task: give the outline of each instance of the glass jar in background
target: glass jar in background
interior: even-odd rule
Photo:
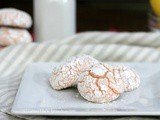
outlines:
[[[71,35],[75,34],[76,30],[76,22],[75,13],[76,9],[75,8],[76,0],[34,0],[34,25],[35,41],[38,42],[46,41],[48,40],[53,41],[61,39]]]
[[[160,0],[150,0],[150,4],[151,8],[149,12],[149,16],[148,14],[149,18],[149,27],[151,31],[160,32]]]

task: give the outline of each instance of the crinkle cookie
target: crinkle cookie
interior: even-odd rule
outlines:
[[[140,78],[136,71],[132,68],[130,68],[123,66],[118,66],[114,69],[118,69],[121,77],[122,77],[123,82],[124,86],[124,91],[129,92],[127,91],[131,91],[137,88],[138,86],[139,88],[140,82]]]
[[[89,66],[93,64],[98,63],[98,61],[92,57],[91,57],[87,55],[79,55],[75,57],[73,57],[67,60],[60,65],[54,68],[51,76],[50,80],[49,80],[51,85],[53,88],[54,89],[60,90],[61,89],[76,85],[77,83],[77,78],[83,70],[84,70]]]
[[[0,9],[0,25],[3,26],[8,26],[17,27],[26,28],[30,28],[32,24],[32,20],[30,15],[27,13],[23,11],[13,8],[2,8],[4,9]]]
[[[112,82],[118,80],[119,78],[117,80],[114,74],[114,72],[112,66],[102,64],[95,64],[93,65],[89,68],[82,72],[82,73],[78,78],[78,90],[82,97],[83,97],[87,100],[93,102],[100,103],[112,101],[118,98],[120,94],[112,85],[111,87]],[[117,74],[116,72],[115,74]],[[117,87],[119,87],[118,85]]]
[[[81,73],[81,74],[78,78],[78,90],[82,97],[89,101],[94,102],[100,103],[112,101],[116,99],[119,95],[125,91],[129,91],[133,90],[139,86],[140,82],[140,78],[138,74],[132,68],[128,68],[123,66],[117,66],[115,67],[108,64],[104,64],[100,63],[99,64],[95,64],[91,66],[87,69]]]
[[[2,27],[1,29],[0,27],[0,45],[3,46],[13,45],[19,43],[27,43],[32,41],[32,38],[29,32],[26,30],[21,29],[9,28]]]

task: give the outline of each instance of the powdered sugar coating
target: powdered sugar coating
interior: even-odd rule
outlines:
[[[94,76],[100,77],[105,75],[106,71],[106,68],[102,65],[96,64],[93,66],[92,67],[91,71],[90,69],[90,74]]]
[[[82,72],[78,79],[78,90],[83,97],[89,101],[94,102],[100,103],[112,101],[119,97],[120,94],[119,94],[117,90],[116,90],[111,87],[111,81],[113,81],[109,79],[112,78],[107,75],[113,72],[112,66],[102,64],[97,64],[93,65],[88,69]],[[101,72],[96,72],[99,70]],[[109,76],[113,76],[113,74],[112,74]],[[96,69],[98,70],[95,70]]]
[[[115,69],[112,65],[106,64],[104,65],[108,71],[106,74],[106,78],[109,79],[110,83],[110,87],[115,90],[115,91],[119,93],[123,93],[124,91],[124,86],[122,78],[119,72],[120,72],[120,69]]]
[[[137,88],[140,84],[140,78],[136,71],[132,68],[130,68],[123,66],[117,66],[117,69],[120,69],[120,73],[123,81],[124,87],[124,91],[127,91],[125,92],[130,91],[131,91]]]
[[[53,70],[52,75],[50,79],[50,83],[53,88],[53,89],[57,89],[57,90],[65,88],[72,86],[75,86],[73,85],[77,84],[77,78],[83,70],[84,70],[89,66],[93,64],[97,63],[99,62],[95,59],[89,56],[85,55],[79,55],[74,57],[73,57],[69,59],[64,62],[59,66],[55,67]]]
[[[24,28],[30,28],[32,24],[32,20],[30,15],[27,13],[23,11],[13,8],[3,8],[5,9],[0,9],[0,25],[7,26],[19,27]]]
[[[10,28],[5,27],[1,27],[0,30],[0,44],[1,46],[5,46],[12,45],[20,43],[27,43],[32,41],[32,38],[30,34],[27,30],[20,29]]]

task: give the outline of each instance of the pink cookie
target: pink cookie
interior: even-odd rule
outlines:
[[[108,65],[105,65],[101,63],[102,64],[95,64],[93,65],[89,68],[82,72],[78,79],[78,90],[82,97],[83,97],[87,100],[93,102],[101,103],[106,102],[112,101],[118,98],[120,94],[114,87],[117,86],[115,87],[119,86],[118,84],[114,86],[110,85],[112,84],[112,82],[116,81],[116,79],[114,75],[113,67]],[[124,87],[120,88],[123,89],[123,88]]]
[[[131,91],[137,88],[138,86],[139,88],[140,82],[140,78],[136,71],[132,68],[128,68],[123,66],[117,66],[117,70],[118,68],[120,70],[120,74],[122,78],[124,85],[124,91],[127,91],[125,92],[130,91]]]
[[[3,8],[5,9],[0,9],[0,25],[3,26],[10,26],[17,27],[26,28],[30,28],[32,24],[32,20],[29,14],[23,11],[17,9],[11,8]]]
[[[19,29],[9,28],[5,27],[1,27],[0,30],[0,44],[1,46],[5,46],[12,45],[20,43],[27,43],[32,41],[32,38],[30,34],[27,30]]]
[[[50,83],[53,88],[53,89],[57,89],[57,90],[73,86],[77,84],[77,78],[83,70],[84,70],[89,66],[93,64],[97,63],[99,62],[95,59],[87,55],[79,55],[75,57],[73,57],[67,60],[60,65],[54,68],[50,79]]]

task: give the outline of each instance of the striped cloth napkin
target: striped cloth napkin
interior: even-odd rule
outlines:
[[[105,32],[86,32],[84,33],[80,33],[72,36],[68,38],[41,43],[36,43],[24,44],[14,45],[0,50],[0,119],[11,120],[27,119],[36,120],[42,119],[47,120],[55,118],[61,118],[59,117],[49,117],[27,116],[13,116],[10,112],[16,93],[25,69],[28,64],[32,62],[54,62],[61,61],[71,56],[77,55],[82,53],[90,55],[101,61],[110,61],[133,62],[160,62],[160,33],[145,33],[141,32],[135,33],[127,33]],[[123,117],[115,118],[110,117],[107,119],[128,119]],[[86,119],[95,119],[95,117],[83,117]],[[140,119],[139,117],[132,117],[132,119]],[[146,117],[146,118],[140,118],[142,119],[153,119]],[[65,117],[65,119],[70,119],[70,117]],[[160,117],[155,117],[155,119],[160,119]],[[99,117],[96,119],[104,119]],[[74,118],[77,119],[77,117]]]

